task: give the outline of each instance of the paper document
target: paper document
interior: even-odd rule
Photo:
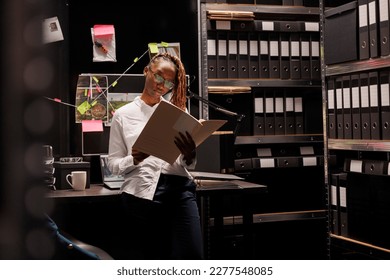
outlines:
[[[133,147],[138,150],[147,154],[152,155],[164,160],[172,165],[181,153],[174,142],[175,137],[180,137],[179,132],[185,134],[186,130],[190,133],[197,147],[215,131],[228,121],[224,120],[197,120],[196,118],[172,104],[165,101],[161,101],[134,144]]]
[[[189,170],[190,173],[195,180],[200,180],[204,179],[211,180],[244,180],[244,178],[237,176],[233,174],[216,173],[208,172],[193,171]]]

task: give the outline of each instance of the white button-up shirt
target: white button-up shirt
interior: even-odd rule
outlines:
[[[141,198],[152,200],[154,195],[159,178],[161,173],[177,175],[192,178],[186,168],[193,168],[196,163],[195,159],[190,166],[187,166],[181,154],[172,165],[154,156],[150,156],[135,166],[132,154],[132,147],[141,132],[158,105],[150,106],[145,103],[140,97],[136,97],[134,101],[118,109],[113,116],[110,132],[108,164],[113,174],[122,175],[126,178],[121,190]],[[163,98],[160,102],[167,102]],[[162,145],[161,149],[165,149]]]

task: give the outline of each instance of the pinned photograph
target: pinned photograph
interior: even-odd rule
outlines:
[[[53,18],[48,18],[43,20],[43,43],[45,43],[45,44],[64,40],[63,34],[61,28],[59,21],[57,17],[51,17]]]

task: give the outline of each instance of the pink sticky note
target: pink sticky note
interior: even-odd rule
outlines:
[[[103,124],[102,120],[83,120],[82,123],[82,132],[103,132]]]
[[[93,30],[94,28],[94,35],[95,37],[104,36],[109,36],[114,34],[114,26],[112,25],[94,25]]]

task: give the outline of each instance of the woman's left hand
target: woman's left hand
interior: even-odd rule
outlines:
[[[196,156],[196,146],[194,141],[191,135],[186,131],[186,132],[185,136],[183,133],[179,132],[179,137],[175,137],[175,143],[183,155],[183,157],[187,165],[191,165]]]

